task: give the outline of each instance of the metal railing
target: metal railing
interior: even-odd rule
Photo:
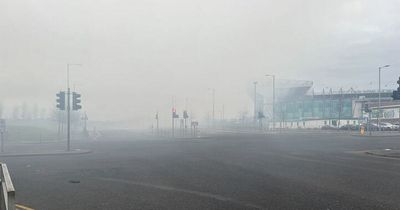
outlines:
[[[0,175],[1,181],[1,189],[0,206],[0,210],[14,210],[16,209],[15,202],[15,191],[9,172],[6,164],[2,163],[0,163],[0,169],[1,177]]]

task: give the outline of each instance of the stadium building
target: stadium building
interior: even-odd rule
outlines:
[[[371,122],[376,122],[378,115],[378,101],[379,95],[378,91],[374,90],[357,91],[352,89],[348,90],[341,89],[337,91],[332,91],[332,89],[324,90],[319,93],[315,93],[312,87],[314,83],[307,81],[291,81],[277,86],[276,91],[275,109],[274,114],[275,128],[320,128],[324,126],[340,127],[346,125],[358,125],[371,119]],[[400,103],[392,99],[392,90],[381,90],[381,120],[392,123],[399,122],[399,113]],[[262,119],[267,128],[272,128],[273,117],[272,98],[270,93],[262,94],[257,91],[257,102],[256,106],[259,112],[263,112],[265,119]],[[365,111],[366,106],[373,111],[370,114]]]

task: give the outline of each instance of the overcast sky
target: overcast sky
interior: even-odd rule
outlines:
[[[126,0],[0,0],[0,99],[8,107],[25,102],[51,108],[55,103],[55,93],[66,86],[66,63],[82,63],[83,67],[71,66],[71,82],[82,95],[83,105],[91,120],[131,120],[140,125],[152,122],[154,113],[159,110],[164,122],[169,122],[173,96],[178,110],[182,110],[185,106],[198,117],[204,117],[211,108],[211,87],[216,89],[216,101],[218,113],[225,104],[226,117],[235,117],[240,110],[251,110],[251,98],[247,92],[254,79],[267,84],[268,80],[264,74],[275,74],[277,78],[307,80],[314,81],[316,91],[325,87],[367,89],[377,89],[378,66],[388,64],[393,65],[382,73],[382,84],[388,88],[394,88],[400,72],[400,1],[396,0],[334,0],[205,0],[199,1],[177,0],[148,0],[144,1]]]

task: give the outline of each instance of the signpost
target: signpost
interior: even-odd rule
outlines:
[[[193,137],[197,137],[197,133],[198,133],[197,129],[199,124],[197,121],[192,121],[191,123],[191,127],[192,135]]]

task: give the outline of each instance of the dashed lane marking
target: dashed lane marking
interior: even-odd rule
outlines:
[[[35,210],[32,208],[28,207],[18,204],[16,204],[16,209],[19,210]]]

